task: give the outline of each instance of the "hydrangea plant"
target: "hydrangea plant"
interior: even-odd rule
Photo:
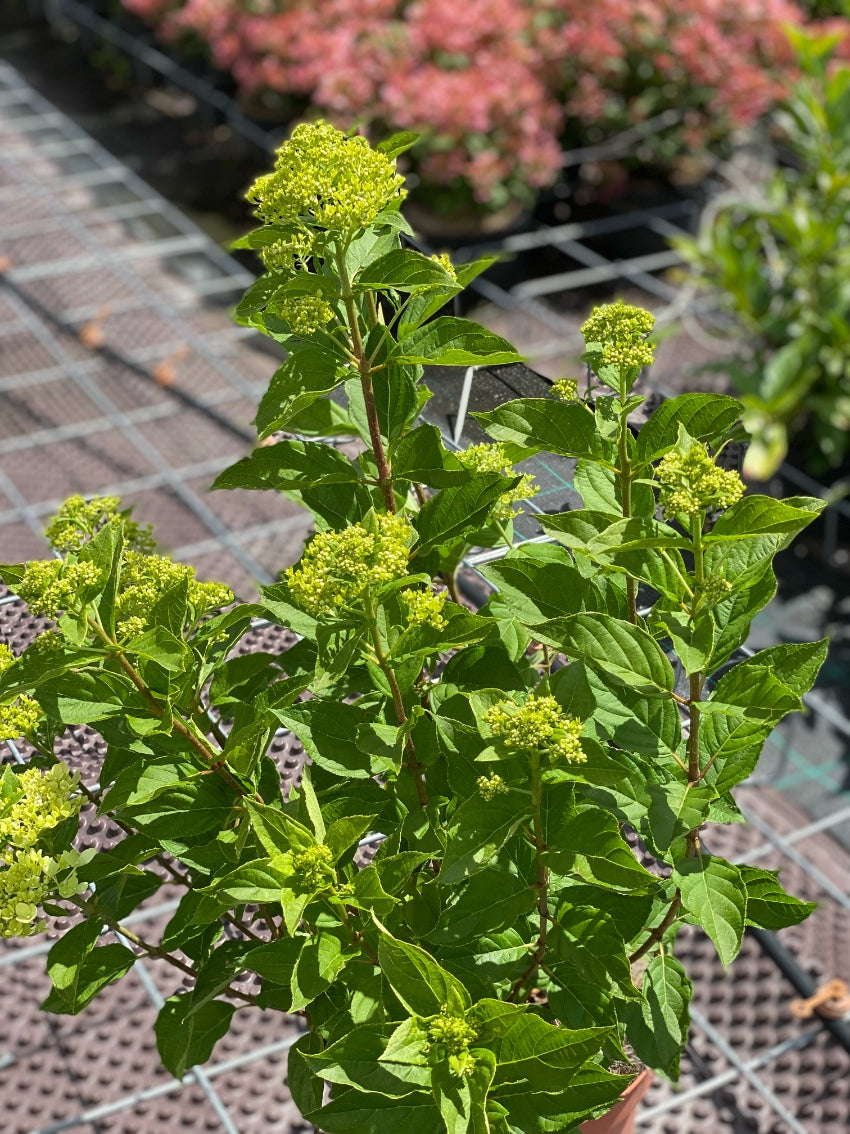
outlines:
[[[395,137],[374,151],[326,127],[301,128],[251,193],[266,222],[240,243],[264,252],[269,268],[242,300],[237,317],[287,348],[256,415],[262,446],[219,476],[217,487],[278,490],[312,509],[317,529],[299,561],[250,605],[158,554],[112,499],[69,501],[49,528],[57,559],[0,567],[4,581],[56,624],[18,657],[0,653],[1,737],[27,740],[28,765],[8,765],[0,782],[0,933],[35,933],[50,916],[80,915],[48,953],[49,1011],[77,1013],[144,954],[172,964],[176,984],[155,1025],[161,1060],[176,1077],[208,1058],[238,1010],[295,1013],[304,1029],[289,1055],[288,1087],[301,1113],[321,1131],[390,1134],[402,1120],[414,1134],[539,1134],[571,1130],[614,1105],[626,1085],[624,1044],[640,1061],[674,1078],[687,1033],[691,983],[674,953],[681,926],[702,926],[728,966],[749,924],[774,929],[800,921],[812,907],[784,893],[775,873],[717,858],[701,842],[704,824],[740,821],[731,791],[752,772],[766,737],[785,714],[799,709],[824,657],[825,643],[777,646],[736,661],[754,615],[775,593],[772,559],[820,510],[821,501],[745,495],[738,476],[715,463],[737,428],[741,405],[728,396],[685,395],[664,403],[634,435],[628,417],[642,400],[631,388],[652,355],[650,314],[618,303],[598,309],[585,324],[586,357],[598,381],[588,402],[566,381],[555,398],[514,400],[478,416],[495,448],[459,457],[419,415],[429,396],[422,367],[515,362],[510,345],[474,323],[438,312],[487,261],[456,267],[405,248],[394,157],[412,139]],[[458,601],[454,570],[469,545],[510,545],[518,491],[530,495],[529,474],[510,467],[540,451],[574,459],[583,508],[540,517],[552,541],[521,544],[484,569],[493,597],[476,612]],[[108,745],[97,787],[80,784],[54,756],[57,737],[79,724],[96,728]],[[166,881],[182,888],[181,902],[157,939],[140,937],[125,920]],[[126,836],[113,848],[79,855],[72,849],[83,799],[111,817]],[[295,733],[309,757],[299,784],[285,793],[268,747],[279,729]],[[236,648],[259,617],[296,631],[298,642],[276,655],[240,655]],[[303,322],[303,300],[321,301],[322,318]],[[326,441],[359,439],[356,458]],[[244,973],[260,978],[254,993],[238,982]],[[662,869],[647,868],[636,839]]]

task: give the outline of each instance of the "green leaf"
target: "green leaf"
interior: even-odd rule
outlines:
[[[273,985],[290,988],[294,971],[303,947],[309,943],[309,938],[301,936],[277,938],[252,950],[245,966]]]
[[[59,1014],[75,1015],[88,1005],[101,990],[121,977],[132,967],[136,959],[132,951],[121,944],[112,944],[95,947],[102,925],[98,919],[83,921],[69,930],[50,949],[47,959],[47,971],[53,986],[50,993],[41,1006],[43,1010]]]
[[[448,1010],[454,1014],[463,1014],[471,1007],[471,998],[462,983],[440,966],[436,960],[425,950],[411,943],[396,939],[380,926],[378,953],[381,968],[394,993],[409,1012],[426,1018],[438,1014],[443,1005],[448,1005]]]
[[[504,1099],[507,1106],[511,1132],[520,1131],[524,1134],[561,1134],[565,1131],[573,1132],[583,1120],[602,1114],[611,1108],[632,1080],[632,1076],[614,1075],[604,1070],[595,1062],[589,1062],[572,1077],[566,1090],[513,1093]]]
[[[451,316],[441,316],[418,328],[398,343],[395,361],[433,365],[458,366],[474,365],[479,366],[504,364],[521,361],[521,357],[509,342],[471,321]]]
[[[706,545],[748,536],[779,534],[791,536],[795,535],[813,521],[826,505],[825,501],[812,498],[802,498],[803,506],[796,506],[788,502],[757,495],[746,495],[721,514],[711,530],[704,538]]]
[[[793,693],[802,698],[813,686],[819,671],[827,656],[829,645],[829,638],[814,642],[782,644],[759,651],[745,662],[740,664],[765,667]]]
[[[154,626],[142,635],[129,641],[125,648],[129,652],[156,663],[168,672],[175,673],[185,672],[192,665],[193,659],[191,651],[181,637],[162,626]]]
[[[249,814],[251,826],[264,850],[271,856],[291,851],[299,853],[316,845],[317,841],[312,832],[292,816],[276,807],[259,803],[252,799],[246,797],[244,805]]]
[[[740,402],[724,395],[689,393],[667,400],[659,407],[638,434],[634,465],[638,467],[659,458],[677,444],[680,424],[692,438],[715,446],[740,419],[743,409]]]
[[[653,611],[653,620],[659,624],[659,628],[670,637],[687,676],[705,671],[712,653],[714,644],[714,624],[710,611],[703,608],[693,620],[685,611]]]
[[[700,925],[712,940],[724,967],[728,967],[740,949],[745,921],[746,905],[746,892],[739,869],[725,860],[706,855],[683,860],[674,869],[672,878],[681,891],[683,907],[695,924]]]
[[[439,876],[439,884],[450,885],[459,882],[485,868],[528,816],[513,794],[499,795],[488,801],[476,793],[459,807],[453,816],[447,832],[448,841]]]
[[[625,621],[600,614],[580,613],[572,616],[551,619],[530,628],[536,638],[599,671],[601,677],[640,692],[656,695],[660,692],[671,692],[674,686],[673,670],[660,647],[647,632]]]
[[[285,708],[276,708],[272,710],[277,719],[298,737],[311,759],[322,768],[337,776],[368,779],[373,774],[372,757],[361,749],[357,737],[359,726],[369,723],[368,716],[363,709],[353,705],[327,700],[311,700]]]
[[[430,1095],[415,1093],[400,1098],[349,1090],[333,1098],[326,1106],[304,1115],[307,1121],[328,1134],[397,1134],[400,1128],[407,1134],[437,1134],[442,1125],[439,1111]]]
[[[260,402],[255,420],[259,439],[264,439],[277,430],[283,430],[301,413],[310,407],[318,398],[332,390],[348,376],[345,370],[340,370],[339,360],[334,354],[315,345],[311,345],[294,351],[273,376],[266,392]]]
[[[414,524],[419,535],[419,552],[423,553],[435,547],[448,545],[478,531],[485,523],[495,502],[505,493],[518,484],[519,478],[505,476],[497,473],[473,475],[466,483],[445,488],[429,499],[422,507],[415,519]]]
[[[319,485],[355,483],[361,479],[353,463],[331,446],[318,442],[286,440],[273,445],[255,449],[250,456],[239,461],[219,474],[213,484],[213,489],[269,489],[281,491],[301,490]]]
[[[305,942],[300,952],[292,974],[291,985],[293,995],[291,1011],[299,1011],[306,1007],[326,990],[332,984],[351,958],[356,954],[356,950],[345,953],[339,938],[333,933],[320,930],[314,938]]]
[[[736,586],[731,595],[717,603],[713,609],[715,628],[715,640],[713,652],[706,667],[707,672],[715,671],[726,662],[734,652],[748,638],[753,617],[775,596],[777,585],[773,572],[768,569],[755,581],[749,585]]]
[[[817,903],[803,901],[788,894],[778,882],[778,872],[746,866],[740,868],[741,878],[746,888],[746,923],[759,928],[775,931],[797,924],[806,919],[816,907]]]
[[[472,414],[494,440],[519,444],[534,451],[545,450],[563,456],[607,461],[614,458],[614,448],[599,436],[593,413],[582,404],[569,404],[547,399],[519,399],[503,404],[491,412]]]
[[[674,780],[663,784],[651,783],[646,786],[652,801],[647,814],[647,820],[655,850],[661,852],[667,851],[675,840],[700,827],[706,820],[712,803],[717,793],[713,787],[693,785]]]
[[[594,907],[572,906],[568,900],[558,909],[548,940],[547,966],[551,971],[558,987],[550,986],[549,998],[553,1013],[568,1027],[615,1024],[624,1000],[639,999],[639,994],[632,983],[630,967],[622,939],[617,932],[611,917],[600,909]]]
[[[365,266],[355,281],[356,286],[364,289],[405,291],[412,292],[435,287],[455,287],[460,290],[450,273],[438,262],[410,248],[397,248]]]
[[[579,612],[584,606],[584,593],[586,585],[568,553],[556,545],[540,543],[522,546],[510,552],[501,560],[482,568],[482,575],[498,589],[500,597],[508,604],[513,615],[525,624],[534,625],[548,619]]]
[[[494,1052],[497,1062],[495,1086],[527,1081],[531,1090],[551,1089],[555,1082],[563,1090],[571,1077],[588,1058],[597,1055],[612,1033],[610,1028],[590,1028],[572,1029],[567,1026],[554,1026],[533,1013],[498,1017],[498,1030],[491,1028],[496,1034],[487,1035],[487,1045]]]
[[[439,429],[435,426],[425,424],[402,436],[391,455],[393,476],[397,479],[409,480],[437,488],[442,488],[468,482],[472,474],[461,463],[455,455],[444,446]]]
[[[210,775],[201,776],[196,773],[196,778],[164,788],[146,802],[125,807],[123,813],[138,829],[154,838],[173,836],[178,825],[181,836],[191,836],[225,828],[233,810],[235,797],[232,790],[220,778]]]
[[[657,882],[657,878],[642,867],[620,833],[619,825],[615,817],[595,807],[580,809],[578,813],[549,833],[544,858],[559,874],[576,873],[586,882],[628,892],[645,890]]]
[[[401,131],[393,134],[388,138],[376,144],[375,149],[389,158],[394,158],[411,148],[421,136],[417,132]],[[378,214],[378,221],[382,218],[384,214]]]
[[[627,1011],[627,1035],[639,1058],[649,1066],[661,1071],[675,1081],[679,1078],[679,1059],[688,1037],[690,1023],[689,1004],[692,993],[692,986],[681,964],[668,953],[651,957],[644,973],[641,988],[644,999],[640,1005],[631,1005]]]
[[[468,1074],[457,1075],[451,1070],[448,1058],[439,1061],[432,1071],[432,1088],[435,1100],[440,1111],[447,1134],[491,1134],[486,1112],[487,1095],[495,1074],[496,1058],[490,1050],[478,1048],[473,1051],[474,1063]]]
[[[159,1055],[164,1066],[175,1078],[182,1079],[187,1069],[204,1063],[208,1060],[216,1043],[229,1029],[235,1005],[216,1000],[207,1001],[202,1007],[194,1009],[192,994],[179,994],[168,999],[159,1013],[154,1027]]]
[[[288,1050],[286,1077],[286,1084],[291,1098],[302,1115],[313,1111],[321,1106],[324,1089],[324,1082],[321,1077],[315,1074],[307,1063],[307,1056],[318,1052],[322,1046],[321,1038],[315,1033],[307,1032]]]
[[[490,868],[473,875],[462,890],[454,903],[443,910],[437,925],[428,935],[428,940],[438,945],[455,944],[517,924],[522,916],[535,908],[534,892],[521,877],[496,868]]]
[[[322,1078],[328,1082],[352,1087],[359,1092],[380,1094],[389,1098],[400,1098],[416,1091],[427,1091],[430,1087],[430,1069],[426,1066],[382,1058],[388,1042],[396,1028],[395,1024],[366,1024],[355,1028],[322,1051],[305,1057],[309,1065]]]
[[[607,682],[603,673],[598,674],[592,669],[587,671],[587,678],[595,703],[594,722],[618,748],[651,756],[671,756],[677,752],[682,737],[680,716],[672,698],[648,698],[627,686]]]

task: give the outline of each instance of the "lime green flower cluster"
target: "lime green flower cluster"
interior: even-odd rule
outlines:
[[[14,654],[10,647],[4,643],[0,643],[0,676],[13,664],[16,659]]]
[[[334,311],[331,305],[318,294],[294,295],[285,296],[278,302],[271,302],[268,308],[269,314],[278,315],[289,323],[293,333],[306,336],[314,333],[333,319]]]
[[[338,613],[344,607],[359,598],[366,590],[407,575],[409,552],[408,547],[412,534],[410,523],[401,516],[386,513],[377,515],[369,528],[359,522],[341,530],[330,530],[316,534],[307,546],[299,563],[285,572],[285,579],[295,598],[310,612],[317,615]]]
[[[37,921],[39,904],[47,897],[67,898],[86,889],[85,885],[80,883],[73,869],[87,859],[74,850],[66,850],[55,860],[34,847],[21,850],[14,850],[4,855],[6,866],[0,870],[0,937],[25,937],[45,930],[48,924],[43,920]]]
[[[478,473],[500,473],[506,476],[513,475],[513,467],[503,442],[475,444],[457,453],[457,458],[465,468]],[[517,485],[507,490],[497,503],[492,512],[493,518],[498,521],[510,520],[519,513],[512,508],[516,502],[533,497],[539,490],[539,485],[534,483],[534,477],[530,474],[522,474]]]
[[[41,709],[37,702],[25,694],[21,694],[14,702],[4,705],[0,705],[0,740],[12,740],[29,735],[35,730],[42,715]]]
[[[732,593],[733,587],[731,581],[717,574],[712,574],[705,579],[702,585],[702,598],[705,603],[709,605],[715,605]]]
[[[34,848],[8,855],[6,868],[0,871],[0,937],[25,937],[44,930],[47,923],[36,921],[39,903],[54,889],[53,880],[58,868],[58,863]]]
[[[566,715],[553,697],[549,695],[540,697],[530,694],[522,706],[508,698],[492,706],[482,716],[494,735],[501,738],[507,748],[519,752],[544,752],[552,761],[561,760],[573,764],[585,763],[587,758],[580,744],[582,725],[580,720]]]
[[[275,171],[259,178],[248,192],[247,199],[257,206],[256,215],[265,222],[299,227],[315,226],[347,239],[370,224],[391,201],[403,199],[403,178],[395,172],[395,161],[372,149],[365,138],[357,136],[348,137],[323,120],[314,124],[302,124],[296,127],[290,139],[278,149]]]
[[[578,392],[578,381],[575,379],[559,379],[552,383],[551,389],[554,396],[560,401],[570,403],[580,400]]]
[[[34,651],[40,654],[45,654],[54,652],[63,648],[63,640],[60,634],[53,630],[45,630],[36,636],[29,648],[30,652]]]
[[[431,255],[430,259],[435,262],[443,268],[455,283],[457,282],[457,273],[455,268],[448,253],[443,252]]]
[[[479,792],[484,799],[489,802],[498,795],[507,794],[509,789],[503,778],[499,775],[491,772],[489,775],[479,777],[477,781],[477,785]]]
[[[122,518],[125,543],[139,551],[151,551],[155,544],[150,526],[142,526],[130,520],[120,510],[120,499],[116,496],[95,497],[88,501],[78,494],[67,499],[52,518],[45,532],[45,537],[54,549],[65,552],[79,550],[101,527],[114,520]]]
[[[319,844],[305,850],[293,858],[293,869],[300,876],[300,880],[304,886],[310,889],[316,889],[333,881],[333,854],[329,847]]]
[[[307,270],[313,253],[314,235],[308,230],[292,230],[287,236],[259,250],[259,254],[267,270],[291,276],[294,271]]]
[[[98,584],[103,576],[100,570],[92,561],[73,562],[56,559],[29,562],[17,589],[20,596],[26,603],[33,614],[42,614],[54,619],[60,612],[71,608],[81,589]]]
[[[3,781],[4,797],[0,797],[0,842],[19,849],[32,848],[46,831],[56,826],[66,819],[79,813],[82,797],[77,790],[79,773],[72,774],[64,763],[59,762],[44,771],[35,767],[28,768],[16,776],[8,773]]]
[[[427,590],[410,589],[402,592],[401,598],[407,609],[407,624],[426,624],[437,630],[443,629],[446,625],[446,620],[442,612],[448,597],[446,591],[437,593]]]
[[[659,484],[659,503],[668,517],[682,514],[697,516],[709,508],[728,508],[740,499],[745,489],[738,472],[719,468],[709,454],[704,444],[693,442],[685,452],[680,448],[672,451],[663,457],[656,468],[656,474]]]
[[[174,562],[167,557],[155,555],[147,555],[131,550],[125,554],[121,571],[119,591],[116,601],[116,613],[119,619],[118,628],[119,635],[126,638],[137,636],[145,630],[150,609],[168,590],[184,581],[188,584],[188,600],[196,619],[233,601],[233,593],[226,585],[214,582],[203,583],[196,581],[194,568]]]
[[[620,302],[597,306],[580,329],[589,350],[593,344],[600,344],[603,364],[615,367],[621,371],[639,370],[653,362],[655,348],[644,339],[653,329],[655,320],[651,313],[642,309]]]
[[[474,1067],[474,1058],[469,1050],[470,1046],[477,1038],[477,1028],[466,1019],[450,1014],[447,1006],[443,1005],[440,1014],[432,1020],[429,1026],[427,1050],[434,1046],[438,1048],[437,1054],[447,1056],[451,1070],[456,1075],[469,1075]]]

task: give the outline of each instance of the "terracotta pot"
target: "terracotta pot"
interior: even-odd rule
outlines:
[[[636,1112],[640,1102],[652,1083],[653,1073],[649,1068],[644,1068],[624,1092],[619,1102],[606,1114],[599,1118],[583,1122],[579,1128],[581,1134],[634,1134]]]

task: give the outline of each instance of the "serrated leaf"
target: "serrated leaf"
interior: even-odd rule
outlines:
[[[741,878],[746,888],[747,901],[746,912],[746,923],[759,928],[775,931],[797,924],[805,919],[818,905],[814,902],[806,902],[796,898],[785,891],[778,881],[778,872],[761,869],[749,866],[740,866]]]
[[[472,474],[465,468],[454,454],[444,446],[439,429],[435,426],[425,424],[404,435],[395,447],[392,454],[392,469],[395,478],[417,482],[431,487],[442,488],[468,481]]]
[[[262,489],[282,491],[302,490],[321,485],[357,483],[360,477],[353,463],[331,446],[318,442],[288,440],[254,450],[250,456],[235,463],[219,474],[213,485],[213,489]]]
[[[683,907],[694,923],[701,926],[712,940],[724,967],[728,967],[740,949],[746,915],[746,892],[739,869],[725,860],[706,855],[682,860],[674,869],[672,878],[680,889]]]
[[[574,873],[587,882],[628,892],[644,890],[657,882],[657,878],[642,867],[620,833],[619,825],[615,817],[596,808],[590,809],[585,808],[549,833],[544,859],[561,874]]]
[[[346,954],[338,937],[333,933],[320,930],[313,939],[305,941],[299,953],[291,978],[292,1000],[291,1011],[301,1011],[328,989],[345,967],[356,951]]]
[[[52,990],[41,1006],[43,1010],[59,1014],[77,1015],[105,987],[129,971],[136,959],[132,951],[120,944],[96,945],[103,923],[97,919],[90,919],[72,927],[50,949],[47,959],[47,971],[52,983]]]
[[[428,936],[428,940],[439,945],[455,944],[496,931],[514,924],[534,907],[535,893],[522,878],[498,869],[486,869],[471,877],[454,904],[443,910],[436,928]]]
[[[584,583],[570,556],[564,549],[552,544],[532,544],[512,551],[499,561],[484,567],[481,574],[499,590],[500,597],[509,604],[512,614],[525,624],[537,624],[547,619],[577,612],[584,608]]]
[[[443,315],[414,330],[398,343],[394,361],[408,363],[454,366],[474,366],[497,365],[521,361],[521,357],[508,341],[469,320]]]
[[[691,785],[680,781],[672,780],[664,784],[650,783],[646,787],[652,801],[647,814],[647,820],[655,850],[661,852],[667,851],[675,840],[698,828],[706,821],[711,805],[717,794],[714,788],[703,785]]]
[[[306,1055],[307,1064],[326,1081],[354,1088],[358,1092],[379,1094],[391,1098],[399,1098],[417,1091],[430,1089],[430,1070],[424,1062],[420,1065],[383,1058],[388,1042],[396,1028],[395,1024],[367,1024],[355,1028],[319,1053]]]
[[[199,1009],[193,1010],[191,994],[183,994],[169,998],[160,1011],[154,1027],[159,1055],[165,1067],[175,1078],[182,1079],[188,1068],[205,1063],[209,1058],[217,1041],[228,1031],[235,1006],[219,1000],[210,1000]]]
[[[491,1134],[486,1112],[487,1095],[495,1073],[496,1059],[491,1051],[479,1048],[473,1051],[474,1063],[466,1074],[458,1075],[453,1072],[447,1058],[438,1062],[432,1071],[432,1089],[447,1134]]]
[[[519,478],[497,474],[475,474],[466,483],[444,488],[424,504],[415,518],[414,525],[419,535],[418,552],[423,553],[435,547],[452,544],[482,527],[488,518],[493,505],[507,492],[519,482]]]
[[[285,708],[276,708],[272,710],[277,719],[297,736],[310,756],[319,766],[337,776],[367,779],[373,774],[371,757],[360,748],[357,739],[358,727],[369,722],[364,710],[354,705],[322,700],[311,700]]]
[[[444,1005],[448,1005],[449,1011],[454,1014],[464,1014],[471,1005],[471,998],[462,983],[448,972],[424,949],[411,943],[396,939],[381,927],[378,949],[379,959],[384,976],[403,1005],[412,1013],[426,1018],[438,1014]]]
[[[681,964],[667,953],[651,958],[644,973],[641,988],[644,999],[640,1005],[631,1005],[627,1011],[627,1035],[639,1058],[649,1066],[661,1071],[675,1081],[679,1078],[679,1058],[687,1040],[690,1025],[689,1004],[692,993],[692,985]]]
[[[308,409],[319,397],[330,392],[348,376],[344,371],[340,371],[338,358],[331,352],[313,345],[293,352],[272,377],[268,389],[261,399],[255,420],[259,439],[264,439],[275,431],[284,429],[302,412]]]
[[[659,646],[647,632],[625,621],[600,614],[581,613],[567,617],[551,619],[530,628],[536,638],[599,671],[601,677],[626,686],[636,691],[653,694],[672,691],[674,684],[672,667]]]
[[[796,506],[788,502],[757,495],[747,495],[722,513],[704,540],[707,545],[748,536],[767,535],[795,535],[815,519],[818,514],[826,505],[825,501],[814,498],[804,498],[806,506]]]
[[[583,405],[558,402],[551,399],[519,399],[504,404],[491,412],[473,414],[487,433],[496,441],[511,442],[536,451],[545,450],[561,456],[605,460],[613,457],[614,449],[599,436],[593,414]]]
[[[467,800],[457,809],[448,828],[446,852],[442,862],[439,878],[441,884],[450,885],[461,881],[486,867],[526,818],[525,809],[513,794],[499,795],[488,801],[476,794]]]
[[[734,399],[723,395],[705,393],[689,393],[665,401],[641,429],[637,437],[635,465],[639,466],[657,459],[676,445],[681,424],[692,438],[713,445],[724,437],[740,418],[743,411],[741,403]]]
[[[366,265],[355,281],[356,286],[368,289],[381,290],[416,291],[433,287],[457,287],[453,278],[441,263],[410,248],[397,248]]]
[[[408,1134],[434,1134],[442,1128],[440,1113],[430,1094],[414,1093],[400,1098],[349,1090],[332,1099],[327,1105],[303,1116],[326,1134],[398,1134],[400,1127]]]

